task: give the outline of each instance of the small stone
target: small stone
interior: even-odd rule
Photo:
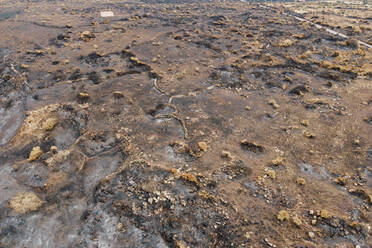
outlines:
[[[83,31],[80,35],[80,39],[85,40],[83,41],[88,41],[93,38],[95,38],[95,35],[93,34],[89,31]]]
[[[304,133],[305,137],[310,138],[315,138],[315,134],[312,133],[308,131],[305,131]]]
[[[315,236],[314,232],[308,232],[309,239],[310,238],[312,239],[315,238]]]
[[[245,109],[245,110],[250,111],[251,109],[251,107],[250,106],[246,106]]]
[[[231,159],[232,157],[231,153],[228,151],[222,151],[221,156],[222,158],[226,158]]]
[[[255,142],[251,142],[246,139],[244,139],[240,141],[241,147],[244,148],[244,149],[254,153],[260,153],[264,152],[264,147],[261,145],[256,144]]]
[[[31,162],[38,159],[43,153],[43,152],[39,146],[35,146],[30,153],[29,157],[27,161],[30,162]]]
[[[285,159],[282,157],[277,157],[277,158],[271,161],[271,165],[276,166],[283,165],[283,163]]]
[[[21,214],[25,214],[31,211],[34,211],[38,209],[42,206],[43,202],[37,195],[31,192],[27,192],[29,193],[19,193],[9,200],[9,207],[16,213]]]
[[[279,107],[279,106],[274,99],[270,99],[268,102],[269,106],[270,104],[274,109],[278,109]]]
[[[269,178],[274,179],[276,178],[276,172],[273,170],[270,169],[266,171],[266,174]]]
[[[309,120],[302,120],[300,121],[301,125],[305,126],[309,126]]]
[[[300,185],[305,185],[306,184],[306,180],[303,178],[299,178],[301,177],[297,178],[296,182]]]
[[[200,149],[200,150],[205,151],[203,152],[207,151],[208,147],[207,143],[203,141],[199,142],[198,141],[198,145]]]
[[[311,222],[311,224],[315,226],[317,222],[316,218],[315,220],[314,218]]]
[[[57,151],[57,146],[51,146],[50,149],[50,151],[55,152]]]
[[[121,98],[125,97],[124,96],[123,93],[119,91],[115,91],[114,93],[113,91],[113,96],[118,99]]]
[[[90,96],[88,95],[90,94],[84,93],[79,93],[78,95],[78,99],[81,100],[88,100]]]
[[[284,39],[280,41],[278,45],[281,47],[287,47],[292,46],[295,42],[295,41],[288,39]]]
[[[359,146],[360,144],[360,140],[359,139],[355,139],[353,142],[353,144]]]
[[[295,215],[292,219],[293,223],[297,226],[301,226],[302,224],[302,222],[300,218],[296,216]]]
[[[64,27],[68,28],[72,28],[72,25],[70,24],[66,24],[66,26]]]
[[[324,219],[326,219],[330,218],[330,216],[327,210],[321,210],[320,213],[320,217]]]
[[[287,211],[283,210],[281,210],[277,215],[277,219],[282,222],[288,220],[289,220],[290,216],[289,218],[289,213]]]
[[[265,243],[270,247],[274,247],[275,248],[276,246],[276,245],[272,243],[266,238],[264,238]]]
[[[309,215],[314,215],[314,210],[309,210]]]
[[[342,186],[346,185],[346,178],[344,177],[339,177],[334,179],[334,183],[335,183]]]
[[[47,131],[50,131],[54,128],[57,123],[57,119],[55,118],[49,118],[44,122],[43,127],[43,129]]]
[[[246,232],[245,235],[244,235],[246,239],[250,239],[250,235],[249,232]]]
[[[23,64],[21,64],[21,68],[24,69],[28,69],[29,67],[29,65]]]

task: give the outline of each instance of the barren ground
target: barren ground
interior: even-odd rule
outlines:
[[[355,38],[371,44],[371,10],[364,6],[305,4],[271,4],[269,10],[258,4],[237,2],[105,1],[2,1],[0,8],[0,247],[159,247],[371,247],[372,157],[372,51],[358,44]],[[287,11],[349,35],[348,41],[283,14]],[[100,11],[113,10],[114,17],[100,17]]]

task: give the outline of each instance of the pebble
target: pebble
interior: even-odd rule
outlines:
[[[315,236],[314,232],[308,232],[309,239],[310,238],[312,239],[315,238]]]
[[[21,64],[21,68],[24,69],[28,69],[29,67],[29,65],[23,64]]]
[[[309,126],[309,120],[301,120],[300,124],[301,122],[301,125],[305,126]]]
[[[289,220],[290,217],[289,214],[286,210],[281,210],[277,215],[277,219],[282,222],[288,220]]]
[[[113,96],[118,99],[121,98],[125,97],[124,96],[123,93],[122,93],[119,91],[115,91],[114,93],[113,91]]]
[[[79,93],[78,95],[78,99],[83,100],[88,100],[90,96],[88,95],[90,94],[84,93]]]
[[[222,151],[221,156],[222,158],[226,158],[231,159],[232,157],[231,153],[228,151]]]
[[[296,216],[295,215],[292,219],[294,224],[297,226],[301,226],[302,224],[302,222],[300,218]]]
[[[37,160],[43,153],[43,152],[39,146],[35,146],[30,153],[29,157],[27,161],[30,162]]]
[[[308,131],[305,131],[304,133],[305,137],[310,138],[315,138],[315,134],[312,133]]]
[[[80,39],[84,40],[85,41],[89,41],[90,39],[95,37],[96,36],[89,31],[83,31],[80,35]]]
[[[205,152],[206,150],[207,152],[208,147],[207,143],[203,141],[199,141],[201,142],[198,142],[198,146],[200,149],[201,150]]]
[[[326,210],[321,210],[320,213],[320,217],[324,218],[322,219],[326,219],[330,218],[330,215],[328,211]]]
[[[53,130],[53,129],[57,123],[57,119],[55,118],[49,118],[44,122],[43,127],[43,129],[47,131],[49,131]]]
[[[274,179],[276,178],[276,172],[274,170],[270,170],[270,169],[266,171],[266,174],[269,178]]]
[[[297,178],[296,183],[297,181],[297,184],[301,185],[305,185],[306,184],[306,180],[303,178],[299,178],[301,177]]]
[[[270,99],[268,102],[269,106],[270,104],[274,109],[278,109],[279,107],[279,106],[274,99]]]

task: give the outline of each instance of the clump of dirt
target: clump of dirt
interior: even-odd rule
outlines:
[[[25,214],[31,211],[35,211],[39,209],[42,206],[43,202],[37,195],[31,192],[26,192],[28,193],[19,193],[9,200],[9,207],[16,213],[21,214]]]

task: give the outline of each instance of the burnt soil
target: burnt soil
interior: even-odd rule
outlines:
[[[258,4],[237,2],[196,2],[144,1],[122,2],[112,1],[0,1],[0,247],[179,247],[371,247],[372,155],[372,52],[352,39],[346,40],[282,14],[284,10],[279,4],[269,9]],[[104,19],[99,13],[111,9],[115,15]],[[362,37],[369,37],[365,28]]]

